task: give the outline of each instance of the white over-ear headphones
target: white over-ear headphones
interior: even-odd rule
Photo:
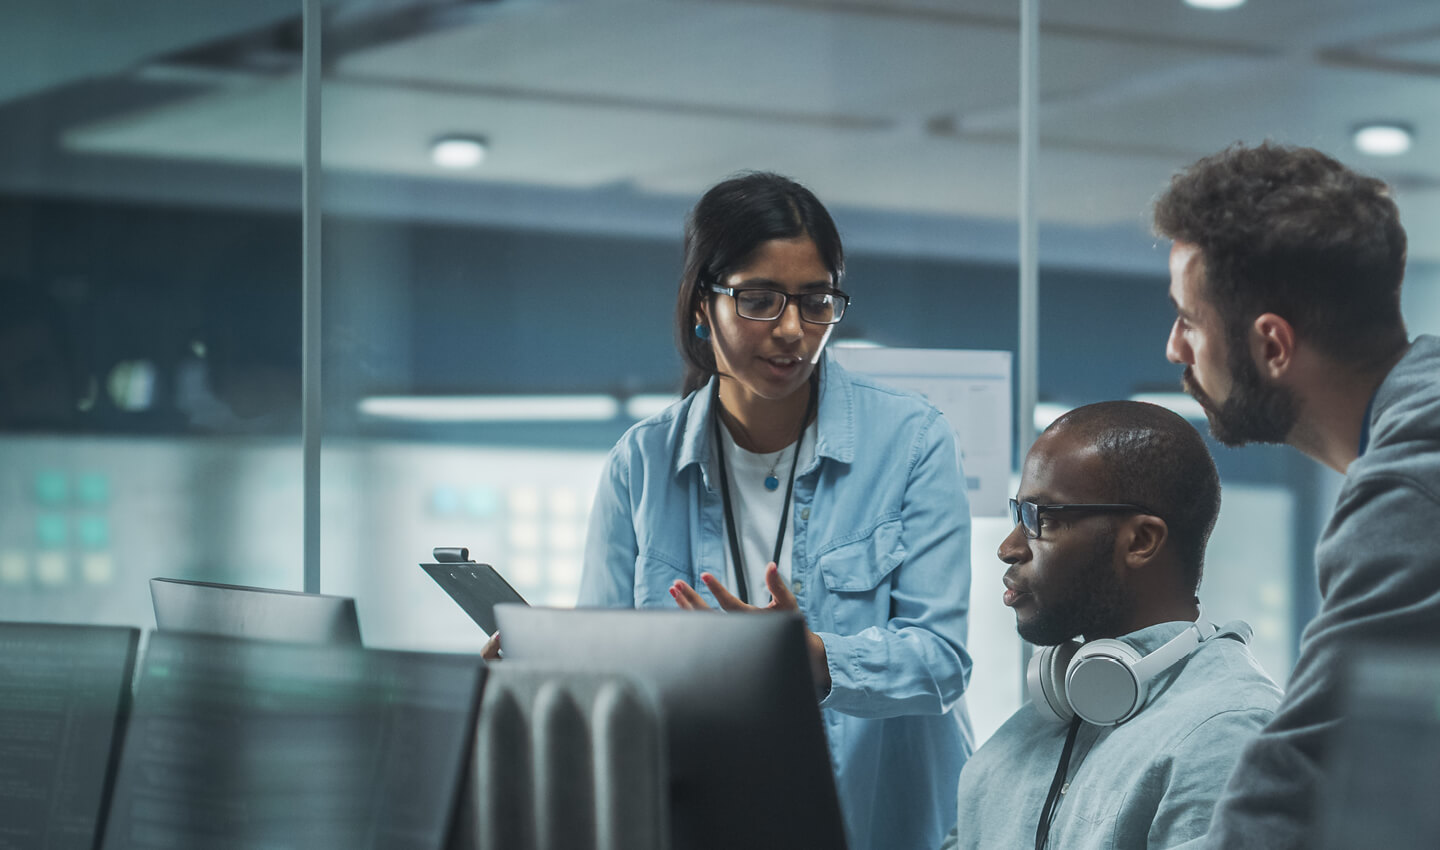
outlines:
[[[1219,629],[1204,620],[1202,611],[1200,618],[1183,632],[1143,658],[1131,645],[1119,639],[1100,639],[1082,643],[1072,640],[1060,645],[1039,648],[1032,657],[1027,672],[1027,685],[1032,702],[1042,714],[1059,722],[1069,722],[1074,715],[1097,726],[1117,725],[1135,716],[1145,704],[1150,682],[1195,651],[1203,642],[1218,636],[1233,635],[1248,644],[1251,634],[1251,627],[1243,621],[1234,621]]]

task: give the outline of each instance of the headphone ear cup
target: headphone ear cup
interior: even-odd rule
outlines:
[[[1032,703],[1045,718],[1061,723],[1068,723],[1075,714],[1066,693],[1065,676],[1072,657],[1081,645],[1074,640],[1055,646],[1038,647],[1032,656],[1027,669],[1027,687]]]
[[[1073,712],[1087,722],[1099,726],[1117,725],[1135,715],[1144,704],[1149,684],[1138,677],[1133,667],[1143,658],[1133,647],[1123,641],[1111,639],[1099,639],[1085,643],[1075,652],[1065,673],[1065,694]]]

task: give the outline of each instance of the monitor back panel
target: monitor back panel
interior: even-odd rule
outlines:
[[[163,631],[178,631],[295,642],[360,645],[361,639],[354,599],[349,597],[165,578],[152,578],[150,584],[157,628]]]
[[[483,663],[475,657],[233,639],[202,635],[159,632],[153,635],[143,661],[103,844],[105,850],[138,847],[306,848],[312,850],[404,847],[443,850],[484,676]]]
[[[581,670],[624,673],[654,689],[666,719],[671,789],[671,820],[676,850],[706,847],[786,848],[803,846],[844,848],[845,840],[829,755],[805,647],[803,623],[797,616],[739,616],[673,611],[529,608],[504,604],[496,607],[506,660],[565,665]]]

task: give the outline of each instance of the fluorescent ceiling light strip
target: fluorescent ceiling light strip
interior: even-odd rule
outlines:
[[[638,420],[642,420],[662,411],[679,400],[679,396],[671,394],[637,394],[629,398],[625,404],[625,412],[628,417]]]
[[[1206,419],[1205,411],[1201,404],[1189,395],[1182,393],[1140,393],[1131,396],[1131,400],[1149,403],[1164,407],[1190,420],[1202,421]]]
[[[1072,406],[1051,402],[1038,402],[1034,409],[1034,427],[1037,434],[1043,431],[1059,418],[1071,410]]]
[[[1397,124],[1374,124],[1357,128],[1354,134],[1354,142],[1357,149],[1363,153],[1375,156],[1397,156],[1410,151],[1412,140],[1412,133],[1407,127]]]
[[[1186,4],[1196,8],[1211,10],[1226,10],[1238,7],[1244,4],[1245,0],[1185,0]]]
[[[362,415],[376,418],[417,422],[482,422],[609,421],[619,414],[619,403],[612,395],[427,396],[381,396],[365,398],[357,406]]]

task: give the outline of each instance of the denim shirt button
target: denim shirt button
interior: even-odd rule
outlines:
[[[808,520],[810,516],[810,510],[808,507],[801,509],[800,516],[802,520]]]
[[[797,579],[792,582],[793,591],[797,594],[803,592],[804,584],[803,580]]]

